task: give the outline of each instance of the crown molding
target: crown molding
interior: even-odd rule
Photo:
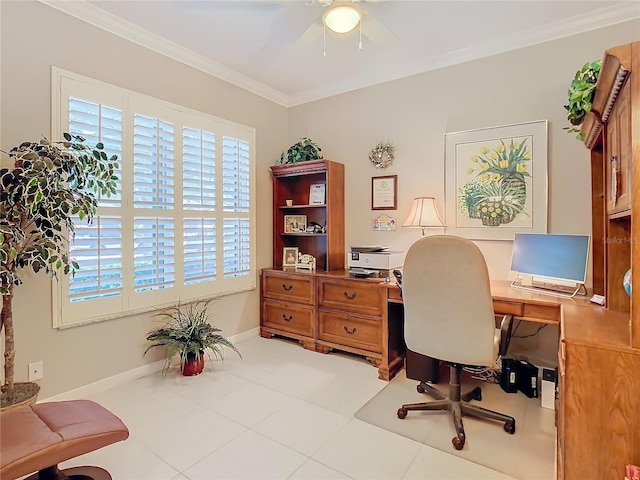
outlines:
[[[41,3],[144,47],[173,59],[206,73],[286,107],[288,107],[288,96],[274,89],[236,71],[192,51],[140,27],[107,12],[91,4],[84,0],[76,1],[39,0]]]
[[[542,28],[538,27],[525,30],[482,44],[466,49],[462,49],[427,58],[403,69],[394,69],[392,74],[383,79],[370,78],[344,82],[326,87],[307,91],[288,97],[289,107],[308,103],[359,89],[424,73],[483,58],[516,50],[622,23],[640,18],[640,4],[636,1],[629,1],[619,5],[613,5],[575,16],[570,19],[551,22]]]
[[[466,62],[539,44],[640,18],[640,7],[637,1],[628,1],[575,16],[570,19],[551,22],[544,27],[537,27],[515,33],[490,42],[428,58],[402,69],[394,69],[391,76],[372,78],[362,78],[307,91],[292,95],[287,95],[249,77],[150,32],[92,5],[85,0],[73,1],[38,0],[42,3],[123,38],[230,83],[285,107],[291,107],[390,81],[447,67]]]

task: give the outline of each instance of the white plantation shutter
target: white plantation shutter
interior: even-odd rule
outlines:
[[[172,220],[164,218],[135,218],[134,223],[134,275],[135,291],[139,292],[173,287],[175,280],[175,250],[174,225]]]
[[[108,155],[118,155],[120,166],[117,196],[109,198],[101,198],[93,225],[76,222],[76,236],[69,250],[81,266],[73,278],[62,276],[55,284],[55,326],[64,327],[125,315],[173,304],[255,288],[255,130],[246,127],[54,68],[54,132],[69,132],[82,135],[90,145],[102,142]]]
[[[215,182],[215,134],[191,128],[183,128],[183,206],[184,210],[213,210],[215,206],[216,195]]]
[[[215,279],[216,275],[216,223],[214,219],[208,219],[198,218],[194,219],[186,218],[183,225],[183,238],[184,278],[185,284],[190,284],[211,281]]]
[[[105,216],[98,216],[90,227],[78,221],[75,231],[75,236],[71,246],[71,255],[80,264],[80,269],[69,280],[69,295],[72,302],[122,295],[123,281],[122,258],[122,226],[121,219]]]
[[[224,137],[223,142],[223,180],[224,190],[223,194],[224,210],[230,212],[249,212],[249,207],[250,188],[249,175],[249,146],[248,142],[233,138]]]
[[[247,219],[224,219],[224,274],[225,278],[249,275],[250,269],[250,246],[249,223]]]
[[[80,135],[86,139],[86,144],[93,146],[100,142],[104,144],[105,151],[110,155],[116,155],[122,159],[122,109],[112,107],[98,103],[71,97],[69,101],[69,123],[67,131],[73,134]],[[121,181],[122,173],[121,169],[116,172],[117,178],[117,194],[107,198],[100,198],[99,205],[104,206],[120,206],[122,190]]]
[[[134,118],[134,208],[173,208],[174,200],[174,167],[173,152],[174,148],[173,125],[165,121],[136,114]]]

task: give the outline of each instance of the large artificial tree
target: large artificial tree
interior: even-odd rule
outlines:
[[[31,269],[34,273],[43,272],[55,277],[56,272],[71,273],[80,266],[69,256],[69,242],[74,233],[74,219],[91,222],[97,209],[98,195],[109,196],[116,192],[117,155],[108,156],[104,151],[104,146],[101,142],[92,147],[85,145],[85,139],[80,136],[64,133],[64,141],[52,142],[45,138],[37,142],[25,142],[7,152],[13,163],[13,168],[0,168],[0,292],[2,296],[2,310],[0,316],[0,332],[4,329],[5,339],[4,364],[4,383],[2,387],[2,408],[21,401],[14,379],[15,346],[13,308],[14,288],[22,284],[21,269]]]

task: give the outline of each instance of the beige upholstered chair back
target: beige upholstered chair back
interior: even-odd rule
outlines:
[[[404,263],[402,288],[405,312],[405,339],[408,348],[415,352],[445,361],[469,365],[492,366],[498,355],[498,343],[496,339],[495,321],[488,272],[484,256],[475,244],[465,239],[453,236],[438,235],[421,238],[410,247]]]

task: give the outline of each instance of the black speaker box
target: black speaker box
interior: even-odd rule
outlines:
[[[524,360],[520,360],[516,362],[517,389],[530,398],[538,398],[538,367]]]
[[[517,379],[516,362],[514,359],[504,358],[502,360],[502,370],[500,382],[501,387],[505,392],[510,393],[516,393],[518,389],[517,386]]]

